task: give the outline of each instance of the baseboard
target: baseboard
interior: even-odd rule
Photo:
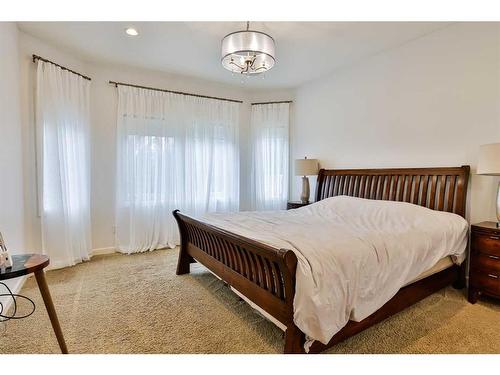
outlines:
[[[117,249],[114,247],[106,247],[104,248],[100,248],[92,249],[90,255],[90,257],[97,255],[102,255],[111,254],[117,252]]]
[[[17,278],[3,281],[9,288],[13,294],[19,294],[27,278],[27,276],[23,276]],[[3,306],[3,314],[6,314],[7,312],[10,308],[13,302],[11,297],[5,296],[7,297],[0,297],[0,301],[2,302]],[[5,293],[7,292],[3,286],[0,286],[1,293]]]

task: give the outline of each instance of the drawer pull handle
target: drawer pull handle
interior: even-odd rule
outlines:
[[[500,258],[499,256],[489,255],[487,256],[492,259],[499,260]]]
[[[488,273],[488,277],[496,279],[498,279],[498,276],[497,275],[489,274]]]
[[[499,240],[500,238],[499,236],[491,236],[488,238],[495,240]]]

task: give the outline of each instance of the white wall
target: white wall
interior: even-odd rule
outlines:
[[[0,22],[0,73],[0,200],[0,231],[3,235],[7,248],[14,254],[25,253],[24,207],[23,198],[23,164],[22,141],[20,113],[18,45],[18,33],[17,26],[13,23]],[[15,294],[20,288],[24,278],[7,280],[7,285]],[[4,309],[8,309],[11,303],[10,299],[2,296],[1,300],[4,305]],[[6,291],[2,289],[2,294]]]
[[[18,33],[17,26],[13,23],[6,23],[0,22],[0,70],[0,193],[0,230],[9,249],[16,253],[24,252],[25,241],[24,232],[23,176],[23,162],[20,113],[19,78],[18,41]]]
[[[500,141],[500,36],[498,23],[468,23],[456,24],[339,70],[328,77],[307,84],[296,91],[295,118],[291,133],[293,158],[306,156],[319,159],[323,168],[337,168],[455,166],[470,164],[474,175],[477,160],[478,148],[481,144]],[[494,200],[497,178],[472,175],[469,214],[473,222],[494,218]],[[300,197],[300,187],[298,179],[292,177],[292,197]]]
[[[245,101],[240,107],[240,124],[241,156],[248,155],[248,129],[250,122],[250,101],[285,100],[293,98],[293,92],[285,90],[273,91],[253,91],[244,86],[232,86],[199,79],[124,66],[109,65],[86,62],[73,57],[72,53],[50,45],[39,39],[20,31],[21,78],[23,118],[23,136],[26,162],[24,167],[27,190],[25,197],[29,248],[41,249],[41,232],[37,206],[36,157],[34,125],[34,97],[35,65],[32,61],[32,54],[37,54],[91,77],[91,109],[92,185],[91,201],[92,205],[92,240],[94,249],[105,249],[114,247],[115,204],[116,126],[116,111],[117,99],[116,88],[108,83],[110,80],[220,97],[225,97]],[[250,205],[249,199],[248,172],[249,160],[245,157],[241,157],[240,183],[241,209],[248,209]]]

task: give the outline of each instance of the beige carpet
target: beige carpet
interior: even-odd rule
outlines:
[[[199,266],[189,275],[175,276],[177,250],[164,250],[128,256],[122,255],[96,256],[91,261],[67,269],[48,272],[47,277],[69,350],[73,353],[281,353],[283,343],[282,332],[255,312],[212,275]],[[433,295],[414,306],[331,349],[328,353],[500,353],[500,303],[492,300],[479,302],[475,305],[468,304],[461,291],[448,288]],[[35,299],[37,307],[36,313],[27,319],[0,324],[0,353],[58,353],[58,346],[34,280],[30,277],[21,293]]]

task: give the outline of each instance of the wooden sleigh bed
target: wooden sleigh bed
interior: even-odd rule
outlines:
[[[294,323],[294,315],[293,304],[295,292],[295,278],[297,259],[293,251],[284,249],[276,249],[259,242],[234,234],[184,215],[177,210],[173,214],[179,226],[181,243],[176,275],[190,273],[190,263],[199,262],[244,296],[285,326],[285,336],[284,353],[304,353],[305,336]],[[317,182],[316,201],[339,195],[345,195],[370,199],[408,202],[441,211],[453,212],[465,218],[467,188],[470,166],[447,168],[366,169],[340,170],[320,170]],[[451,284],[457,288],[463,288],[465,284],[465,266],[455,265],[404,287],[381,308],[360,322],[349,321],[345,327],[333,336],[327,346],[316,340],[309,349],[309,353],[318,353],[403,310],[439,290]]]

